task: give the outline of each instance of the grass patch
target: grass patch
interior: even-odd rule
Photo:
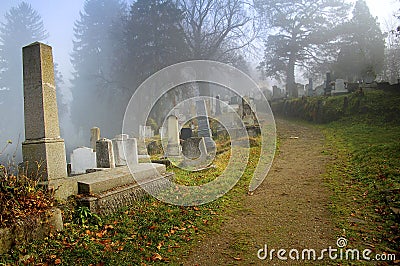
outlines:
[[[333,193],[330,205],[338,230],[338,235],[345,237],[349,240],[348,248],[356,248],[363,250],[367,248],[372,250],[373,254],[396,253],[396,258],[400,257],[399,217],[394,212],[400,205],[400,125],[393,123],[388,123],[385,116],[379,120],[370,116],[354,116],[322,127],[327,139],[328,148],[335,159],[330,165],[326,175],[326,179]]]

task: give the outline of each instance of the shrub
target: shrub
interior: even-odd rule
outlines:
[[[29,215],[33,215],[41,213],[45,211],[54,205],[54,193],[47,190],[39,186],[37,181],[27,178],[25,175],[21,174],[14,175],[7,167],[0,165],[0,227],[6,227],[14,224],[17,220],[25,217]]]

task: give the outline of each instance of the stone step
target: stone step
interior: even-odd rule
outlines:
[[[163,175],[166,171],[166,167],[162,164],[146,163],[142,163],[135,166],[131,173],[127,166],[119,167],[105,170],[82,175],[76,177],[78,184],[78,194],[98,194],[112,189],[130,184],[137,183],[136,180],[144,180],[151,179],[155,177]]]

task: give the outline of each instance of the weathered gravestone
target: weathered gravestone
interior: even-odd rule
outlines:
[[[311,78],[309,78],[308,90],[307,91],[307,96],[313,96],[313,92],[314,88],[313,87],[313,79]]]
[[[215,144],[212,138],[211,130],[208,118],[208,113],[206,107],[205,101],[203,100],[197,100],[196,103],[197,118],[198,124],[198,136],[200,137],[204,137],[205,143],[207,148],[207,152],[211,153],[211,152],[215,151]]]
[[[54,79],[54,68],[51,46],[36,42],[23,48],[23,66],[24,100],[25,140],[22,144],[22,149],[24,165],[28,177],[43,180],[45,185],[49,188],[55,190],[55,196],[60,199],[65,199],[69,196],[77,193],[77,182],[73,179],[67,177],[67,170],[64,140],[60,136],[56,95],[56,89]]]
[[[282,98],[282,95],[280,87],[279,89],[278,86],[274,85],[273,88],[273,94],[272,99],[278,99]]]
[[[85,147],[80,147],[76,149],[71,153],[71,174],[75,175],[78,174],[85,174],[87,169],[92,169],[96,168],[97,164],[96,163],[96,154],[91,148]]]
[[[137,139],[135,138],[128,138],[128,140],[123,144],[124,146],[125,158],[128,164],[133,165],[137,165],[138,163],[138,154]]]
[[[91,147],[95,153],[96,150],[96,143],[99,139],[100,141],[100,128],[96,127],[93,127],[91,130],[91,135],[90,139]]]
[[[329,72],[326,73],[325,89],[324,94],[326,95],[330,95],[331,93],[332,88],[331,81],[332,83],[331,77],[331,73]]]
[[[192,137],[185,140],[182,145],[182,153],[186,158],[191,159],[196,159],[203,155],[203,156],[207,155],[206,148],[204,140],[204,138],[200,137]]]
[[[192,137],[192,133],[193,133],[191,128],[182,128],[181,131],[180,135],[180,139],[185,140]]]
[[[122,166],[127,165],[126,159],[124,154],[123,145],[128,139],[129,137],[129,135],[125,134],[119,134],[121,135],[116,135],[114,139],[112,140],[114,157],[116,167],[117,166]]]
[[[335,84],[335,89],[331,91],[332,96],[333,95],[337,95],[344,94],[348,93],[348,91],[345,86],[345,83],[343,79],[336,79]]]
[[[244,124],[247,125],[251,126],[255,125],[257,121],[256,119],[254,109],[255,111],[255,105],[252,101],[252,99],[248,97],[244,97],[243,99],[242,97],[242,103],[240,107],[241,113],[241,117],[243,121]]]
[[[114,154],[113,149],[112,141],[108,139],[104,138],[102,139],[97,141],[96,144],[96,151],[97,167],[100,168],[115,168]]]
[[[114,137],[116,138],[112,140],[114,153],[115,163],[116,166],[124,166],[128,164],[128,161],[131,165],[135,165],[138,164],[138,157],[137,142],[135,138],[129,138],[129,135],[125,134],[121,134]]]
[[[178,119],[176,116],[172,115],[167,118],[167,127],[168,141],[166,151],[166,157],[177,156],[181,155],[180,154],[179,132]]]

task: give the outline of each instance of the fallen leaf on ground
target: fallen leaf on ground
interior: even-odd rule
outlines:
[[[157,253],[155,253],[151,258],[152,261],[160,260],[161,261],[163,259],[161,255]]]

